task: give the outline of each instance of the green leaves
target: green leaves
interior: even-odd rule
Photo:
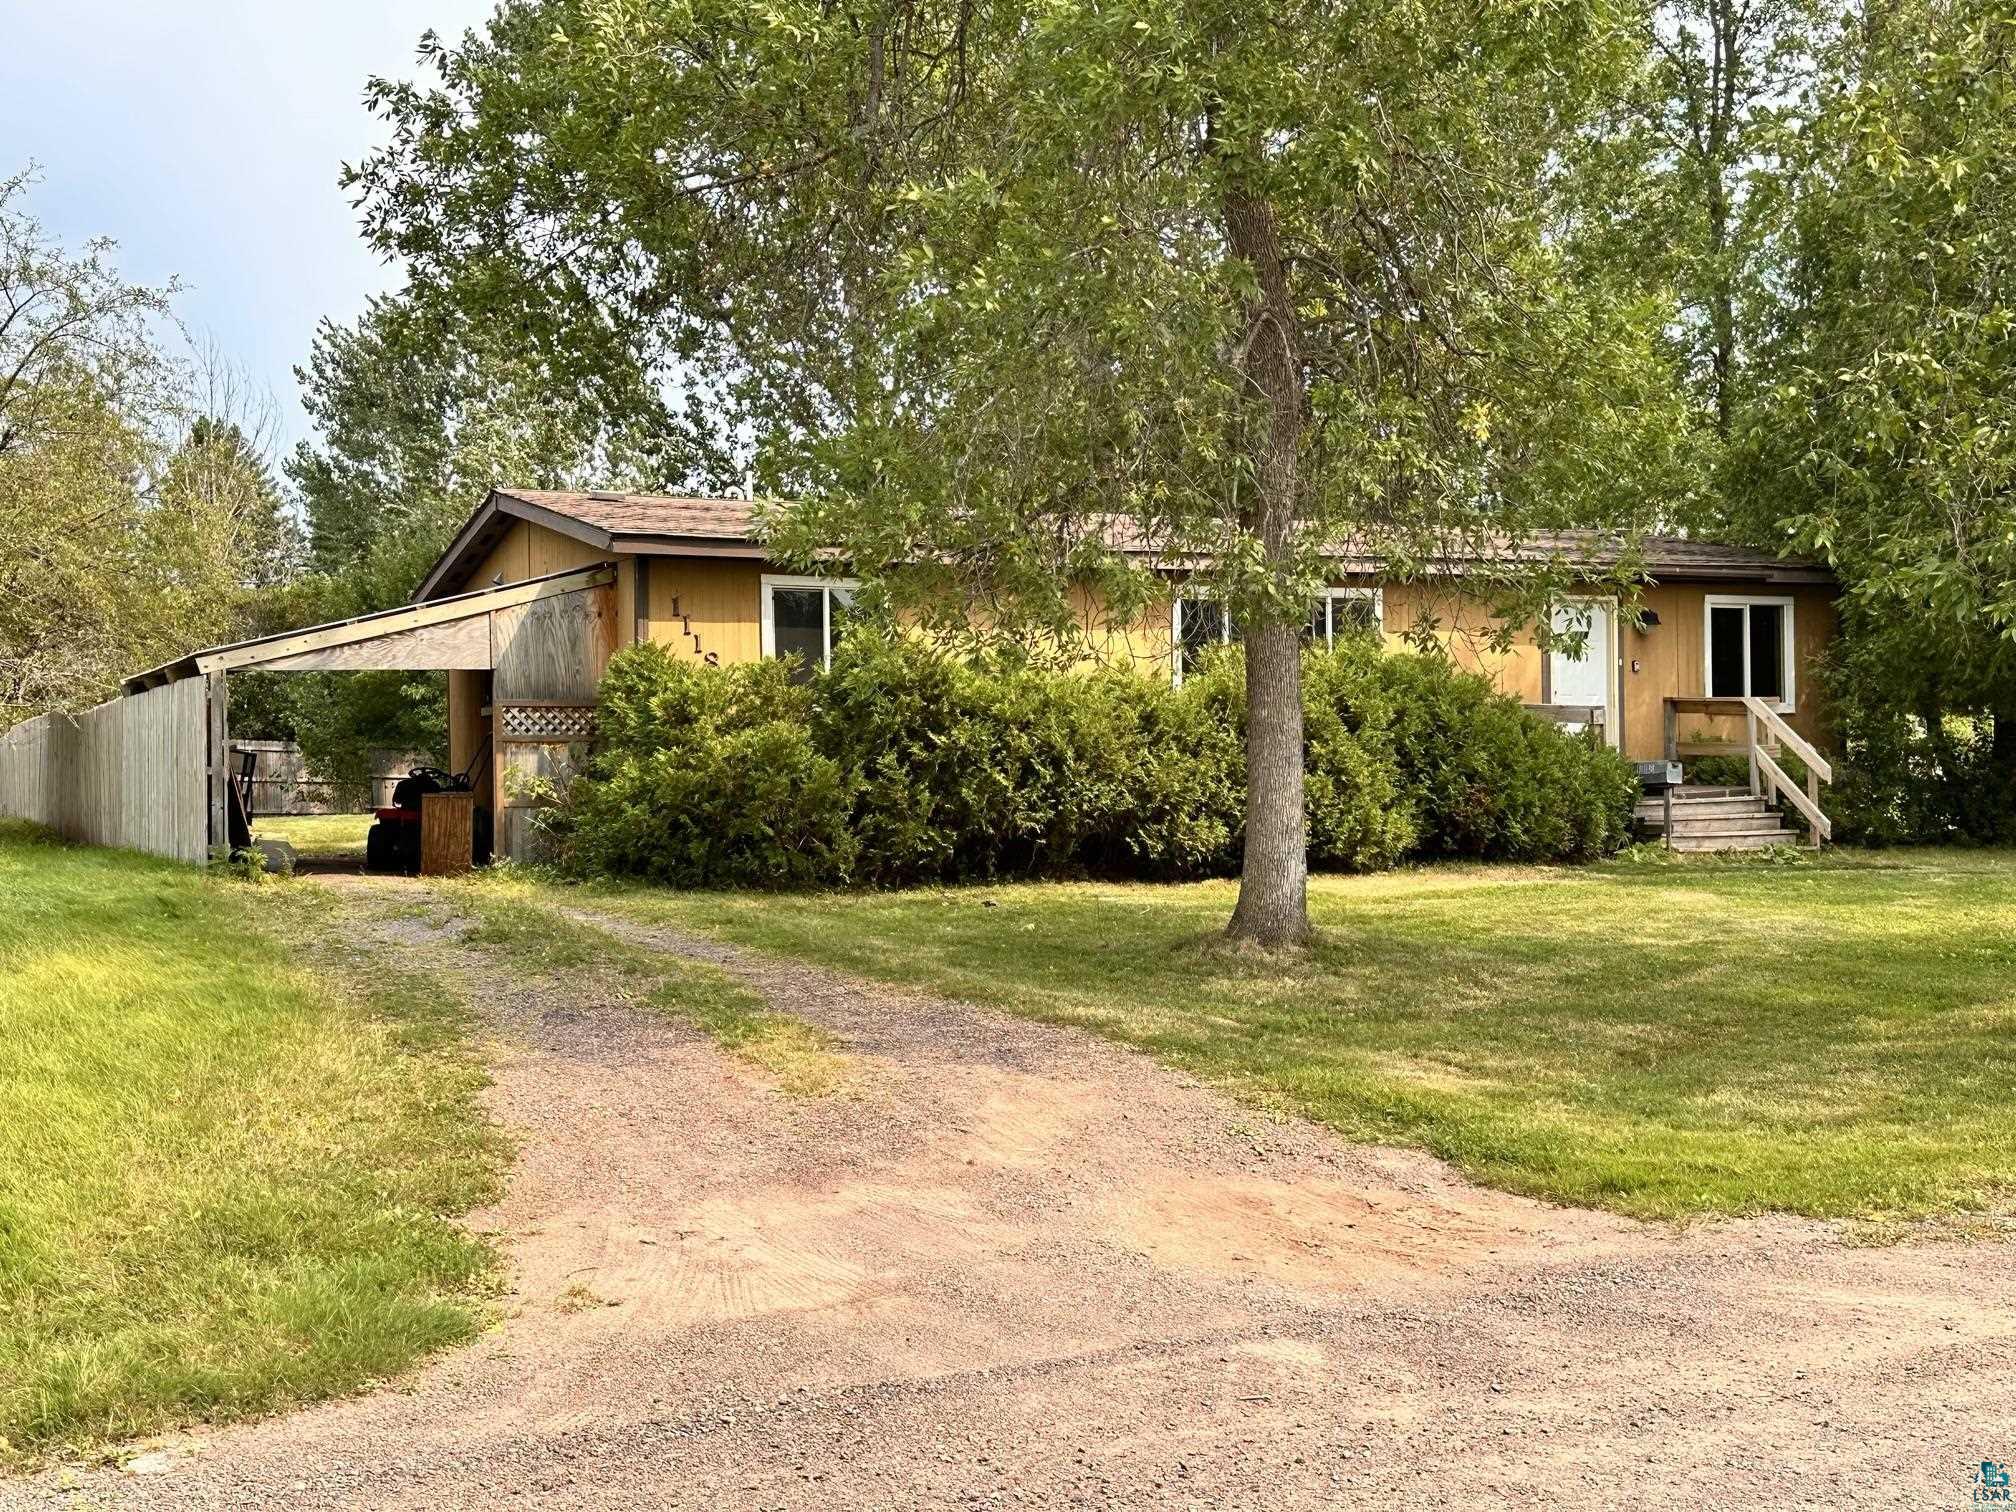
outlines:
[[[257,420],[233,376],[209,353],[189,354],[168,322],[175,288],[129,284],[117,271],[110,242],[95,239],[73,250],[51,240],[25,209],[32,173],[0,177],[0,728],[47,709],[81,707],[113,695],[121,677],[194,647],[230,638],[248,619],[253,595],[287,573],[293,544],[267,466]]]
[[[1850,592],[1849,630],[1891,650],[1866,668],[1908,710],[1929,698],[1949,711],[2016,709],[2016,550],[2016,346],[2010,339],[2016,316],[2016,226],[2008,175],[2016,144],[2016,74],[2012,74],[2009,30],[1985,4],[1925,0],[1887,10],[1879,27],[1844,34],[1827,64],[1821,109],[1798,139],[1791,167],[1784,287],[1767,352],[1774,376],[1747,442],[1760,503],[1838,567]]]
[[[392,143],[354,175],[373,240],[414,267],[416,300],[510,332],[533,364],[561,380],[600,372],[617,349],[644,374],[680,374],[706,392],[718,438],[734,438],[762,491],[808,502],[776,525],[778,551],[797,560],[839,542],[869,576],[930,560],[906,595],[951,625],[979,598],[1002,627],[1068,633],[1066,574],[1122,568],[1094,561],[1108,516],[1126,515],[1174,557],[1213,556],[1228,599],[1296,601],[1323,542],[1346,534],[1407,536],[1626,520],[1639,496],[1675,487],[1653,321],[1619,282],[1550,248],[1558,154],[1628,59],[1624,37],[1600,5],[1292,6],[1261,27],[1232,3],[1103,5],[771,4],[756,12],[717,0],[520,0],[443,58],[436,90],[381,95]],[[1257,558],[1234,545],[1252,531],[1267,410],[1246,387],[1254,267],[1228,250],[1224,206],[1233,187],[1267,198],[1281,230],[1309,406],[1291,509],[1304,524],[1291,556]],[[583,400],[634,418],[636,401],[588,389]]]

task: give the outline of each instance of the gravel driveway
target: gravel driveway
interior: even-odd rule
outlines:
[[[578,981],[524,981],[494,957],[410,917],[410,886],[329,883],[361,933],[460,976],[496,1038],[492,1109],[522,1143],[506,1199],[476,1220],[503,1237],[512,1267],[499,1328],[388,1389],[257,1423],[162,1441],[128,1470],[73,1470],[0,1486],[0,1506],[292,1507],[1357,1506],[1961,1506],[1981,1460],[2016,1461],[2016,1250],[1994,1242],[1855,1247],[1826,1225],[1779,1219],[1672,1229],[1526,1201],[1470,1185],[1424,1155],[1349,1146],[1301,1123],[1276,1123],[1143,1058],[1083,1035],[610,922],[655,949],[722,962],[783,1009],[829,1028],[850,1058],[847,1090],[818,1100],[785,1098],[697,1033]]]

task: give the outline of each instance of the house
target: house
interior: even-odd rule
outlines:
[[[651,641],[692,660],[722,665],[793,653],[814,664],[829,660],[851,586],[844,578],[797,575],[770,562],[747,501],[499,489],[488,495],[404,607],[192,652],[127,679],[119,697],[79,713],[44,714],[0,733],[0,814],[45,824],[72,838],[198,862],[242,841],[230,796],[244,756],[229,738],[230,677],[248,671],[434,670],[447,673],[450,765],[473,776],[477,803],[494,815],[498,854],[530,855],[541,784],[563,782],[593,737],[597,684],[620,646]],[[1835,633],[1835,583],[1821,566],[1673,538],[1640,543],[1631,605],[1599,594],[1621,563],[1619,543],[1593,534],[1561,534],[1518,545],[1586,575],[1592,594],[1559,612],[1587,634],[1578,652],[1541,647],[1532,633],[1494,636],[1481,582],[1513,556],[1510,547],[1444,560],[1408,581],[1380,575],[1376,561],[1338,555],[1333,580],[1311,605],[1310,636],[1321,643],[1363,632],[1395,641],[1417,629],[1545,717],[1588,728],[1632,759],[1727,753],[1749,757],[1747,789],[1688,789],[1686,809],[1640,811],[1689,848],[1765,845],[1789,837],[1765,805],[1775,797],[1805,816],[1816,840],[1830,833],[1816,784],[1832,780],[1816,662]],[[1238,635],[1219,606],[1189,590],[1185,570],[1162,568],[1169,592],[1135,623],[1111,624],[1088,595],[1081,600],[1097,653],[1179,681],[1202,647]],[[1775,760],[1789,749],[1806,768],[1803,790]]]
[[[1486,603],[1464,585],[1492,564],[1481,558],[1449,559],[1415,581],[1385,581],[1372,561],[1339,557],[1334,582],[1312,606],[1311,634],[1324,641],[1359,627],[1398,641],[1424,616],[1452,656],[1537,710],[1569,723],[1599,725],[1603,738],[1633,760],[1746,751],[1742,697],[1756,697],[1807,751],[1828,743],[1816,662],[1835,633],[1836,584],[1823,566],[1673,537],[1640,542],[1645,577],[1633,613],[1596,597],[1560,612],[1588,635],[1580,655],[1541,650],[1530,630],[1516,635],[1510,651],[1490,648]],[[601,662],[616,647],[649,641],[696,660],[722,665],[794,653],[815,664],[829,658],[850,586],[845,578],[806,577],[771,563],[756,533],[751,503],[735,500],[499,488],[486,498],[417,588],[419,604],[613,563],[614,579],[585,633],[595,652],[554,675],[537,700],[513,702],[508,718],[493,701],[490,670],[460,669],[449,672],[450,762],[459,770],[476,758],[487,735],[494,743],[487,787],[505,786],[498,834],[508,855],[523,815],[512,795],[530,777],[556,777],[566,768],[564,736],[585,724]],[[1171,573],[1169,598],[1136,624],[1097,627],[1104,653],[1178,680],[1199,646],[1237,635],[1217,606],[1185,594],[1180,573]],[[1592,533],[1564,533],[1528,540],[1519,547],[1601,578],[1619,564],[1619,543]]]

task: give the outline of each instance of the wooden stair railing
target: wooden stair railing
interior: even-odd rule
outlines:
[[[1668,761],[1688,756],[1736,754],[1747,758],[1751,795],[1771,799],[1780,796],[1808,821],[1815,848],[1831,838],[1832,824],[1820,807],[1819,785],[1834,782],[1831,764],[1774,709],[1760,698],[1747,695],[1738,698],[1670,697],[1665,699],[1665,750]],[[1687,714],[1742,718],[1746,721],[1744,738],[1738,742],[1682,743],[1679,739],[1679,716]],[[1776,757],[1789,749],[1806,767],[1807,778],[1803,791],[1779,766]]]
[[[1751,794],[1768,797],[1775,793],[1783,796],[1808,822],[1815,850],[1832,837],[1832,826],[1819,804],[1819,784],[1834,782],[1831,764],[1787,723],[1779,713],[1757,697],[1747,695],[1741,700],[1745,708]],[[1791,780],[1759,740],[1760,726],[1774,738],[1779,747],[1796,755],[1806,768],[1807,778],[1804,792]]]

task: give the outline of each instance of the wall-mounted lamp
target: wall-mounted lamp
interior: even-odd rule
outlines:
[[[1656,610],[1645,609],[1640,612],[1637,627],[1641,633],[1648,631],[1661,623],[1660,617]]]

